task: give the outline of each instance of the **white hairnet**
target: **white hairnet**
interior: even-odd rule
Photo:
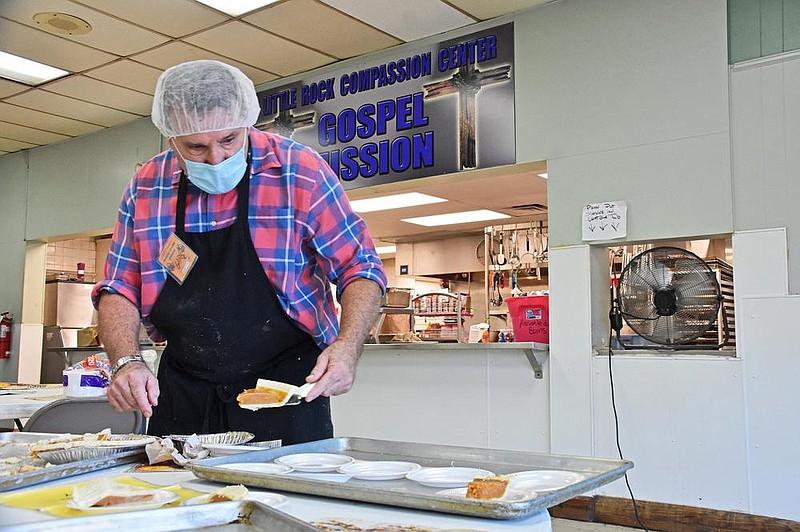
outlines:
[[[151,119],[163,136],[168,138],[199,133],[251,126],[256,123],[260,110],[258,99],[252,81],[238,69],[229,65],[213,60],[198,60],[184,63],[171,67],[164,71],[157,81],[153,103]]]

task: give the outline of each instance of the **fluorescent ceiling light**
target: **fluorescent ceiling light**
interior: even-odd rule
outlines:
[[[268,5],[277,1],[278,0],[197,0],[201,3],[234,17],[238,16],[264,6]]]
[[[413,218],[402,219],[402,221],[428,227],[456,224],[509,218],[511,216],[504,214],[489,210],[483,209],[482,210],[468,211]]]
[[[371,212],[438,203],[447,201],[448,200],[416,192],[413,192],[351,201],[351,206],[354,211],[361,213]]]
[[[69,72],[27,59],[0,51],[0,76],[9,79],[30,85],[37,85],[69,74]]]
[[[543,178],[544,179],[548,179],[548,173],[544,172],[546,173],[541,173],[537,174],[538,176]]]
[[[389,245],[385,246],[379,246],[375,248],[377,253],[380,255],[388,254],[397,252],[396,251],[396,245]]]

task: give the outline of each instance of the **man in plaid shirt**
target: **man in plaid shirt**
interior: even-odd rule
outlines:
[[[151,118],[171,146],[144,164],[124,192],[103,278],[92,294],[99,311],[99,333],[115,371],[107,396],[116,410],[139,410],[150,418],[148,432],[155,435],[223,432],[236,429],[253,432],[258,440],[282,440],[285,445],[333,436],[329,397],[347,392],[353,385],[356,365],[386,286],[385,273],[363,221],[353,212],[336,176],[318,154],[292,140],[253,129],[260,111],[253,83],[239,70],[215,61],[193,61],[167,69],[158,80]],[[251,411],[238,407],[236,396],[254,385],[259,377],[294,384],[315,383],[304,402],[296,406]],[[138,331],[141,321],[153,339],[168,341],[155,377],[139,355]],[[341,307],[341,321],[337,317],[330,285],[334,284]]]

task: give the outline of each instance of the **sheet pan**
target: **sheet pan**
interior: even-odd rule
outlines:
[[[230,484],[243,484],[255,487],[334,498],[494,519],[511,519],[528,516],[620,478],[634,464],[629,461],[512,451],[436,445],[357,438],[334,438],[262,451],[197,461],[189,466],[198,477]],[[345,454],[359,460],[394,460],[415,462],[425,467],[458,466],[482,468],[501,475],[530,470],[560,470],[582,473],[584,478],[576,483],[554,490],[537,494],[535,498],[519,501],[461,499],[439,495],[440,488],[427,487],[406,479],[383,481],[362,480],[351,478],[345,482],[330,481],[330,477],[310,478],[308,474],[270,474],[226,469],[220,465],[247,462],[259,463],[272,462],[275,458],[294,453],[332,453]]]

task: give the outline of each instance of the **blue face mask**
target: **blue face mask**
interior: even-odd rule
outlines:
[[[221,194],[231,191],[239,182],[242,178],[247,167],[245,152],[246,134],[242,148],[230,157],[215,165],[191,161],[185,158],[177,149],[177,144],[173,145],[183,160],[188,174],[188,179],[199,188],[209,194]]]

